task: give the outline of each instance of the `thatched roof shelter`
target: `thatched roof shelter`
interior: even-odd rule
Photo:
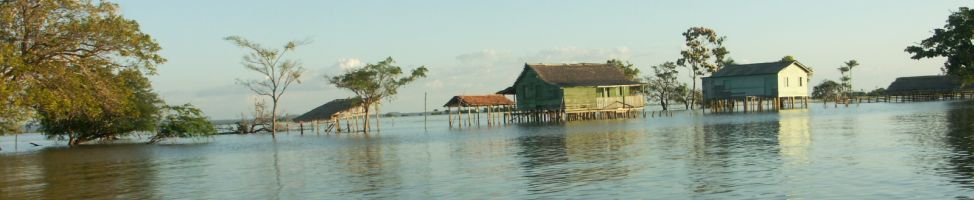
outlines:
[[[890,85],[887,89],[887,93],[893,95],[917,92],[941,92],[974,89],[972,86],[962,87],[963,84],[959,78],[952,76],[946,76],[935,75],[931,76],[925,76],[903,77],[898,78],[893,82]]]
[[[443,107],[466,107],[489,106],[499,106],[514,105],[514,102],[502,95],[493,94],[491,95],[469,96],[455,96],[448,101]]]
[[[526,64],[524,68],[529,68],[538,74],[539,78],[546,83],[561,87],[594,86],[633,85],[641,85],[641,83],[634,81],[625,76],[621,70],[614,66],[602,63],[580,63],[578,64]],[[518,77],[518,81],[522,80],[522,77]],[[519,84],[515,81],[514,86]],[[524,72],[520,76],[525,76]]]
[[[361,107],[361,100],[357,98],[348,98],[346,99],[337,99],[329,102],[316,108],[293,119],[294,122],[326,121],[330,121],[335,119],[339,119],[345,117],[358,115],[364,113],[363,107]]]

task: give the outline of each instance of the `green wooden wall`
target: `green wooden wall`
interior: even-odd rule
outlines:
[[[517,105],[520,110],[545,109],[557,109],[564,108],[569,110],[588,109],[597,109],[598,98],[603,97],[617,97],[633,95],[632,93],[636,91],[633,86],[613,87],[609,87],[601,88],[593,86],[571,87],[560,87],[546,83],[533,70],[527,69],[515,86]],[[562,104],[564,99],[564,105]]]
[[[560,87],[546,83],[532,70],[526,70],[523,75],[514,87],[516,90],[517,104],[518,108],[523,110],[540,109],[556,109],[561,107],[561,102],[563,93]]]

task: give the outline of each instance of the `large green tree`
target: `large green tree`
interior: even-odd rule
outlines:
[[[366,132],[370,130],[369,114],[371,109],[370,108],[384,99],[389,98],[397,94],[399,88],[427,75],[428,70],[425,66],[421,66],[413,70],[408,74],[404,74],[402,68],[396,65],[392,57],[389,57],[375,64],[368,64],[360,68],[350,70],[341,75],[330,77],[326,77],[330,83],[339,88],[346,89],[357,95],[362,101],[362,105],[365,111],[365,118],[362,130]]]
[[[812,92],[812,97],[818,99],[822,99],[820,100],[825,101],[828,99],[833,99],[837,98],[840,94],[842,90],[842,85],[834,81],[825,79],[818,85],[814,86]]]
[[[117,99],[105,99],[105,101],[115,101],[112,105],[117,107],[110,109],[103,109],[111,112],[104,112],[96,116],[63,118],[55,116],[43,109],[38,110],[44,133],[53,138],[65,138],[69,141],[69,145],[76,145],[84,142],[101,139],[115,139],[136,132],[155,132],[160,116],[160,108],[164,103],[152,90],[149,80],[137,71],[133,70],[124,70],[116,75],[107,74],[104,78],[120,84],[113,91]],[[44,97],[48,99],[57,97]]]
[[[88,127],[71,124],[80,122],[93,123],[104,122],[108,119],[117,118],[138,109],[133,107],[140,102],[128,102],[140,93],[124,81],[155,73],[155,66],[166,61],[157,53],[161,48],[149,35],[141,32],[138,23],[120,16],[117,4],[102,1],[72,0],[0,0],[0,46],[0,100],[6,106],[0,107],[0,134],[14,131],[24,119],[38,118],[53,127],[44,130],[58,130],[57,127],[75,127],[56,132],[48,132],[53,135],[70,134],[83,138],[111,137],[116,134],[98,133],[94,135],[87,135],[107,126],[103,124],[92,124]],[[83,140],[69,142],[74,145]]]
[[[652,67],[654,75],[645,77],[647,98],[651,100],[658,100],[663,110],[668,110],[668,107],[670,100],[675,100],[680,98],[683,94],[679,94],[680,90],[679,87],[686,85],[681,83],[677,79],[678,72],[676,63],[671,62],[667,62]]]
[[[962,6],[959,10],[950,14],[943,28],[938,28],[933,30],[933,36],[923,40],[919,44],[908,47],[904,50],[912,55],[912,59],[918,59],[941,57],[946,57],[947,59],[942,68],[946,74],[961,77],[965,84],[969,84],[974,83],[974,10]]]
[[[692,27],[682,34],[685,39],[685,46],[681,53],[682,57],[677,60],[678,65],[688,68],[690,72],[691,82],[691,87],[688,91],[697,91],[697,78],[718,71],[725,65],[724,58],[730,53],[723,45],[724,41],[727,37],[719,36],[714,29],[703,27]],[[689,95],[690,98],[688,103],[689,109],[693,109],[694,105],[698,100],[695,95]]]
[[[246,69],[256,72],[262,77],[258,79],[246,80],[238,80],[238,83],[247,87],[259,96],[268,96],[271,100],[271,128],[272,137],[276,138],[277,124],[278,117],[277,112],[280,101],[286,90],[293,83],[300,83],[300,78],[305,71],[298,60],[284,59],[286,54],[292,52],[299,46],[307,42],[293,41],[288,42],[280,49],[267,48],[238,36],[232,36],[224,38],[249,51],[242,59],[242,63]]]
[[[622,71],[625,76],[631,80],[638,81],[640,70],[631,63],[627,61],[623,61],[618,59],[612,59],[607,61],[608,66],[609,65],[614,66]]]

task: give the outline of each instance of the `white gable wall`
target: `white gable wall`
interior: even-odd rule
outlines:
[[[781,70],[777,75],[778,77],[778,97],[804,97],[809,96],[808,75],[805,71],[798,66],[793,64]]]

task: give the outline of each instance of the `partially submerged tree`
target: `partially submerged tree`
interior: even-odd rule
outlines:
[[[0,40],[5,41],[0,44],[0,105],[0,134],[14,132],[24,120],[33,117],[55,126],[73,128],[57,132],[53,135],[72,134],[89,139],[100,139],[116,135],[112,133],[95,133],[106,127],[99,125],[86,126],[86,122],[102,122],[126,116],[133,109],[127,101],[134,92],[116,79],[121,76],[134,76],[119,74],[127,69],[136,76],[154,74],[156,65],[166,61],[157,52],[162,48],[148,35],[141,32],[137,23],[121,16],[117,4],[103,1],[67,0],[9,0],[0,2]],[[68,142],[73,145],[82,140]]]
[[[841,72],[842,76],[840,80],[842,85],[840,92],[843,98],[849,98],[852,94],[853,89],[852,88],[852,69],[853,69],[860,64],[855,60],[850,60],[844,63],[845,64],[837,69]]]
[[[337,87],[349,90],[362,100],[362,105],[365,111],[365,119],[363,125],[362,130],[366,132],[370,131],[369,113],[372,107],[383,99],[391,97],[397,94],[399,88],[412,82],[421,77],[425,77],[428,70],[425,66],[421,66],[411,71],[408,75],[403,73],[402,69],[396,65],[391,56],[375,64],[368,64],[360,68],[350,70],[339,76],[326,77],[330,83]]]
[[[958,11],[952,13],[948,18],[944,27],[933,30],[933,36],[923,40],[919,44],[907,47],[905,51],[912,54],[911,58],[917,60],[926,58],[947,57],[942,69],[946,74],[960,77],[965,85],[974,83],[974,50],[974,34],[971,33],[974,28],[974,10],[967,7],[960,7]]]
[[[247,117],[245,114],[241,113],[241,120],[237,124],[237,132],[243,134],[256,133],[262,131],[271,131],[266,127],[270,127],[272,122],[272,117],[270,113],[266,112],[266,102],[262,100],[255,99],[254,104],[254,111],[251,115],[251,117]]]
[[[49,112],[45,109],[38,109],[40,123],[44,126],[43,131],[49,138],[67,139],[71,146],[94,140],[112,140],[136,132],[155,132],[160,116],[160,108],[164,103],[152,90],[149,80],[137,71],[133,70],[123,70],[117,75],[103,74],[105,80],[121,84],[110,91],[120,99],[106,99],[102,101],[110,101],[115,108],[109,109],[102,109],[99,115],[83,117],[75,116],[63,116],[56,112]],[[45,98],[56,98],[53,96],[45,96]],[[87,112],[84,108],[81,112]]]
[[[277,113],[278,108],[281,98],[288,87],[293,83],[300,83],[300,78],[305,71],[301,66],[299,61],[284,58],[287,53],[292,52],[300,45],[304,44],[307,42],[292,41],[288,42],[280,49],[267,48],[238,36],[229,36],[224,39],[230,41],[238,46],[246,49],[250,52],[243,56],[242,63],[246,69],[256,72],[264,78],[249,80],[238,80],[239,84],[246,86],[251,90],[258,95],[270,97],[271,101],[271,128],[272,137],[276,137]]]
[[[623,61],[618,59],[612,59],[607,61],[607,64],[614,66],[620,69],[626,77],[627,77],[631,80],[638,81],[640,70],[634,66],[635,65],[627,61]]]
[[[685,48],[681,52],[681,58],[677,60],[677,64],[690,69],[691,87],[688,91],[692,91],[696,90],[697,78],[718,71],[725,65],[724,59],[730,52],[722,45],[726,37],[718,36],[716,32],[712,29],[704,27],[692,27],[682,34],[685,38]],[[691,95],[688,103],[689,109],[693,109],[693,106],[698,99]]]
[[[215,134],[216,130],[214,126],[204,114],[201,110],[190,104],[183,104],[185,105],[171,106],[165,106],[164,109],[165,116],[162,120],[162,124],[158,132],[150,139],[149,143],[155,143],[168,138],[176,138],[199,137],[207,136]]]
[[[671,62],[667,62],[652,67],[653,71],[653,76],[647,76],[644,78],[647,82],[646,88],[647,98],[654,100],[658,100],[663,110],[668,110],[668,107],[670,100],[678,99],[683,94],[679,94],[678,87],[685,86],[685,84],[680,83],[677,79],[678,72],[676,63]]]
[[[837,99],[840,94],[842,90],[842,85],[834,81],[826,79],[819,84],[813,87],[812,98],[820,99],[823,101],[830,99]]]

